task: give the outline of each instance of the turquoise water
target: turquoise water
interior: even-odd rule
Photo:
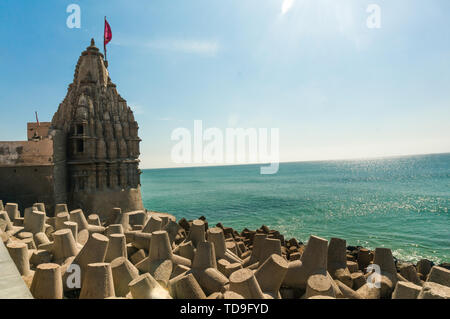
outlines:
[[[397,258],[414,262],[423,257],[438,262],[450,261],[450,154],[442,154],[367,160],[290,163],[281,163],[277,175],[260,175],[258,165],[143,170],[141,181],[144,205],[148,209],[171,213],[178,218],[195,219],[204,214],[212,226],[219,222],[239,230],[246,228],[255,229],[265,224],[289,237],[295,237],[305,242],[312,233],[325,238],[338,237],[346,239],[348,245],[361,245],[372,249],[376,247],[390,247]]]

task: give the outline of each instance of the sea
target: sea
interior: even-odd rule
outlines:
[[[141,176],[142,193],[144,205],[149,210],[171,213],[178,218],[196,219],[204,214],[211,226],[219,222],[240,232],[243,228],[256,229],[263,225],[279,231],[288,239],[294,237],[305,243],[312,234],[328,239],[335,237],[346,239],[347,245],[362,246],[372,249],[379,247],[389,247],[398,260],[416,262],[424,257],[438,263],[450,261],[450,154],[410,156],[357,160],[281,163],[277,175],[260,175],[260,165],[250,165],[156,169],[144,169]]]

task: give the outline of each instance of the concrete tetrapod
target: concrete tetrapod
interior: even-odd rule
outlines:
[[[186,260],[179,256],[173,255],[168,236],[167,231],[156,231],[151,235],[152,237],[149,249],[149,256],[137,263],[136,266],[141,272],[149,272],[159,283],[165,287],[167,287],[175,262],[178,256],[181,259]]]
[[[135,265],[147,257],[145,251],[143,249],[139,249],[139,250],[132,255],[131,254],[130,260],[133,264],[134,265]]]
[[[44,214],[46,213],[45,204],[43,203],[35,203],[34,202],[33,207],[36,207],[37,210],[43,212],[44,212]]]
[[[79,241],[78,240],[78,224],[74,222],[68,221],[63,222],[64,228],[70,229],[74,238],[75,242]]]
[[[342,293],[344,298],[351,299],[363,299],[357,292],[349,287],[345,284],[338,280],[335,280],[335,282]]]
[[[106,229],[106,236],[109,236],[113,234],[124,234],[123,227],[121,224],[110,224]]]
[[[225,287],[229,282],[228,278],[224,275],[217,269],[217,265],[215,255],[214,244],[207,242],[199,242],[194,259],[192,266],[192,272],[197,281],[200,285],[205,293],[209,295],[215,292],[221,292],[225,290]]]
[[[258,233],[254,235],[253,242],[253,249],[250,257],[245,259],[243,263],[244,268],[254,264],[258,262],[261,255],[262,245],[266,238],[267,238],[267,234],[259,233]]]
[[[117,224],[121,214],[122,214],[121,208],[115,207],[114,209],[113,207],[105,222],[105,226],[109,226],[113,224]]]
[[[417,299],[418,296],[421,291],[422,287],[415,284],[411,282],[399,281],[398,281],[395,288],[393,293],[392,294],[392,299]]]
[[[205,230],[205,224],[203,220],[197,220],[193,221],[188,234],[187,241],[191,240],[195,248],[197,248],[197,247],[200,242],[204,242],[206,241]]]
[[[27,217],[24,221],[24,231],[29,232],[33,234],[41,232],[44,232],[45,217],[46,217],[45,213],[40,211],[32,211]]]
[[[381,283],[380,298],[390,298],[393,291],[397,282],[397,271],[391,249],[382,247],[384,248],[376,248],[375,250],[373,264],[378,265],[381,271]]]
[[[52,259],[52,257],[51,253],[45,250],[33,250],[32,254],[29,260],[30,264],[34,266],[37,266],[41,264],[47,263],[51,263]]]
[[[61,204],[57,204],[55,205],[55,209],[54,216],[57,216],[58,213],[64,212],[68,212],[67,204],[63,204],[65,203]]]
[[[228,260],[224,259],[218,259],[217,262],[217,269],[223,274],[227,277],[229,277],[233,272],[243,268],[241,263],[230,263]]]
[[[5,231],[9,232],[13,231],[13,224],[10,219],[8,213],[5,211],[0,211],[0,219],[4,220],[6,224],[6,228]]]
[[[40,248],[38,247],[42,244],[49,244],[50,242],[50,241],[47,236],[44,232],[41,232],[34,234],[34,240],[37,247]]]
[[[44,263],[37,266],[31,285],[30,290],[34,298],[39,299],[63,299],[63,288],[61,272],[61,268],[58,264],[50,263]]]
[[[56,263],[60,264],[67,258],[72,256],[76,256],[78,254],[78,250],[77,245],[74,238],[71,229],[62,229],[53,233],[54,241],[53,247],[53,251],[54,259]]]
[[[70,221],[70,216],[68,212],[61,212],[57,214],[55,220],[55,229],[58,230],[65,228],[67,228],[64,226],[64,222],[69,221]]]
[[[174,292],[174,297],[178,299],[206,299],[206,295],[192,273],[185,275],[180,275],[180,278],[174,278],[173,286],[172,288]]]
[[[86,243],[75,258],[72,263],[79,266],[81,271],[81,281],[84,282],[85,274],[87,272],[87,268],[88,264],[95,263],[103,263],[105,259],[107,248],[109,243],[109,239],[105,236],[98,233],[92,233]],[[63,282],[66,282],[64,273],[63,275]]]
[[[138,211],[127,212],[127,213],[129,217],[129,224],[133,226],[141,225],[142,226],[145,224],[147,216],[145,212],[142,210],[136,210]]]
[[[104,263],[91,263],[87,265],[85,275],[82,281],[82,285],[79,299],[104,299],[110,297],[115,297],[114,285],[111,267],[110,263]]]
[[[427,281],[430,282],[434,282],[445,286],[450,287],[450,270],[437,266],[433,266],[428,276]]]
[[[400,267],[400,275],[406,279],[407,280],[417,285],[421,286],[423,284],[422,283],[417,273],[416,269],[414,265],[410,263],[405,263],[407,264],[402,264]]]
[[[195,253],[195,249],[192,243],[192,241],[188,241],[186,242],[182,242],[179,246],[178,245],[174,251],[174,253],[176,253],[181,256],[190,260],[193,261],[193,260]]]
[[[129,286],[128,286],[131,281],[139,276],[139,271],[127,258],[123,257],[118,257],[111,262],[111,266],[113,278],[115,294],[118,297],[125,297],[129,292]]]
[[[117,224],[121,224],[123,228],[124,232],[131,230],[131,227],[129,218],[129,214],[127,213],[121,213],[118,217],[117,221],[116,222]]]
[[[327,296],[335,298],[336,296],[331,283],[332,279],[325,275],[319,274],[314,274],[309,277],[307,281],[307,285],[306,292],[304,298],[307,299],[314,296]]]
[[[326,275],[327,264],[328,244],[328,240],[315,236],[310,236],[310,237],[302,256],[300,260],[293,261],[289,263],[288,270],[285,276],[283,283],[286,287],[297,288],[304,290],[306,290],[306,283],[309,277],[314,274],[319,274]]]
[[[189,259],[173,254],[168,235],[167,231],[160,230],[162,231],[157,231],[153,232],[151,242],[150,241],[149,257],[148,257],[150,261],[157,260],[162,260],[169,259],[173,262],[174,266],[179,265],[183,265],[191,268],[192,263]]]
[[[140,231],[135,231],[134,234],[132,242],[133,246],[137,248],[138,249],[143,249],[147,251],[149,250],[152,234],[150,233],[144,233]]]
[[[22,276],[28,276],[32,273],[30,269],[28,250],[28,248],[27,244],[20,242],[14,241],[16,242],[11,242],[6,245],[7,249],[19,272]]]
[[[71,210],[69,218],[71,220],[69,221],[76,222],[78,225],[78,230],[80,231],[88,228],[89,225],[86,219],[82,210],[81,209],[77,209],[72,211]]]
[[[328,246],[327,259],[327,269],[333,279],[337,279],[346,285],[351,288],[353,285],[351,274],[347,267],[346,246],[346,240],[338,238],[331,238]]]
[[[238,263],[242,264],[243,261],[235,254],[226,248],[226,244],[224,234],[222,229],[218,227],[214,227],[207,230],[208,237],[208,241],[214,244],[215,253],[217,259],[223,258],[231,263]]]
[[[433,282],[425,282],[423,286],[421,291],[418,296],[418,299],[450,299],[450,287],[446,286]]]
[[[278,239],[267,238],[262,241],[262,245],[259,258],[258,259],[259,265],[260,265],[266,261],[272,254],[276,254],[280,256],[281,256],[281,241]]]
[[[160,285],[156,279],[152,277],[148,272],[144,274],[137,277],[129,283],[129,289],[134,299],[173,299],[170,295],[167,290],[166,290]]]
[[[96,214],[91,214],[89,215],[87,220],[89,225],[100,226],[101,226],[101,224],[99,216]]]
[[[369,265],[372,260],[371,255],[369,250],[364,248],[360,248],[358,251],[357,260],[359,270],[364,271],[365,271],[366,267]]]
[[[279,291],[285,275],[288,269],[288,262],[282,257],[277,254],[272,254],[258,269],[255,273],[255,277],[258,282],[260,287],[263,292],[270,295],[277,300],[281,298]]]
[[[11,221],[14,221],[15,219],[20,217],[20,213],[18,209],[18,204],[16,203],[7,203],[5,206],[5,210],[7,213]]]
[[[165,224],[162,229],[163,230],[167,231],[169,238],[171,244],[173,244],[177,238],[177,237],[182,229],[182,228],[179,224],[174,221],[170,219],[168,219],[167,224]],[[164,224],[164,220],[163,223]]]
[[[245,268],[234,272],[230,277],[230,282],[229,291],[232,291],[242,296],[246,299],[266,299],[256,279],[252,270]]]
[[[161,218],[155,215],[152,215],[142,230],[143,233],[152,233],[152,232],[161,230],[162,226],[162,222]]]
[[[103,226],[93,225],[89,224],[82,210],[81,209],[77,209],[70,212],[70,221],[75,222],[78,224],[78,230],[81,231],[86,229],[91,233],[103,233],[105,229]]]
[[[123,234],[113,234],[109,236],[108,235],[109,241],[105,257],[105,262],[110,262],[115,259],[119,257],[123,257],[127,258],[127,253],[125,235]]]

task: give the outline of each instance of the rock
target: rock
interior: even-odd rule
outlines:
[[[357,257],[357,261],[359,270],[364,271],[365,271],[366,267],[369,265],[372,260],[371,255],[369,250],[364,248],[360,248],[358,251]]]
[[[359,271],[359,267],[357,263],[353,261],[347,261],[347,267],[350,272],[350,273],[354,273]]]
[[[429,273],[433,265],[434,264],[430,261],[426,259],[422,259],[417,263],[416,268],[417,272],[420,273],[426,277]]]
[[[414,265],[409,263],[405,263],[400,266],[400,274],[407,280],[417,285],[421,285],[421,281],[417,273],[416,269]]]
[[[450,270],[450,263],[446,262],[444,263],[439,264],[439,267],[446,268],[444,269]]]

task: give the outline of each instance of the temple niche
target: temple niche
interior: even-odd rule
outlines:
[[[69,85],[67,95],[59,107],[52,120],[52,128],[63,131],[66,136],[67,156],[66,160],[68,192],[72,198],[68,200],[76,208],[80,207],[89,212],[102,213],[107,214],[110,205],[127,210],[143,209],[140,191],[139,148],[138,124],[135,120],[131,109],[117,91],[116,85],[112,83],[102,55],[92,39],[91,44],[81,55],[76,66],[73,83]]]

